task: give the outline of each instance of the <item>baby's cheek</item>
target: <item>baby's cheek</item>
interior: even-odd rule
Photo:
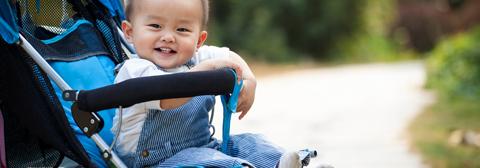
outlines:
[[[190,42],[186,43],[185,48],[184,47],[185,51],[193,53],[196,51],[197,51],[197,49],[199,46],[198,47],[196,41],[188,41]]]

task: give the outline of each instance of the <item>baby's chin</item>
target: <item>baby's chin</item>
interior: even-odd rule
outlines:
[[[177,63],[172,59],[173,60],[169,60],[161,59],[162,60],[157,59],[154,61],[152,61],[155,65],[163,69],[173,69],[178,67],[182,65],[184,64],[182,64]]]

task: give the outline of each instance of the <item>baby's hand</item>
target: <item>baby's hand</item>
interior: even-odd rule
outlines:
[[[238,82],[243,79],[243,86],[240,92],[239,99],[238,97],[237,111],[241,113],[238,119],[242,119],[248,112],[252,106],[254,101],[255,96],[256,84],[256,79],[251,70],[247,64],[239,55],[234,52],[230,51],[229,57],[225,57],[213,59],[206,60],[200,63],[190,70],[193,71],[197,71],[210,70],[222,68],[232,68],[237,72]]]
[[[252,106],[254,101],[255,96],[256,84],[256,80],[252,79],[245,79],[243,82],[243,86],[240,93],[238,100],[237,109],[238,112],[242,112],[241,113],[239,117],[240,120],[246,115]]]
[[[243,72],[239,65],[234,60],[227,58],[218,58],[216,59],[212,59],[204,61],[200,63],[191,69],[191,71],[198,71],[213,70],[223,68],[230,68],[234,69],[237,75],[238,82],[240,82],[243,77]]]

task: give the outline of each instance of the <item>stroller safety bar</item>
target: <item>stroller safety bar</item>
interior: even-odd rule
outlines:
[[[225,68],[216,70],[172,74],[167,75],[144,77],[127,80],[117,84],[91,90],[82,90],[78,92],[78,95],[71,95],[76,91],[68,91],[63,94],[67,94],[71,97],[77,97],[78,108],[83,111],[97,111],[111,108],[115,108],[120,106],[127,107],[137,103],[161,99],[187,97],[202,95],[222,95],[232,93],[236,81],[236,77],[232,69]]]

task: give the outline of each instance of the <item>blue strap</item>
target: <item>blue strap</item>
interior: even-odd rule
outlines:
[[[226,154],[230,156],[230,149],[229,151],[228,146],[230,135],[230,129],[231,117],[232,113],[236,113],[236,111],[238,99],[239,94],[243,84],[243,80],[242,79],[239,83],[235,81],[235,84],[233,92],[231,95],[222,95],[221,98],[222,103],[223,107],[223,111],[224,117],[223,116],[222,140],[223,142],[221,147],[221,151]],[[234,72],[235,78],[236,79],[237,78],[236,74]]]
[[[0,38],[1,38],[6,42],[10,44],[12,44],[17,41],[18,41],[19,37],[19,35],[18,31],[19,31],[18,27],[16,23],[15,11],[14,9],[8,1],[2,0],[4,1],[0,1]]]

